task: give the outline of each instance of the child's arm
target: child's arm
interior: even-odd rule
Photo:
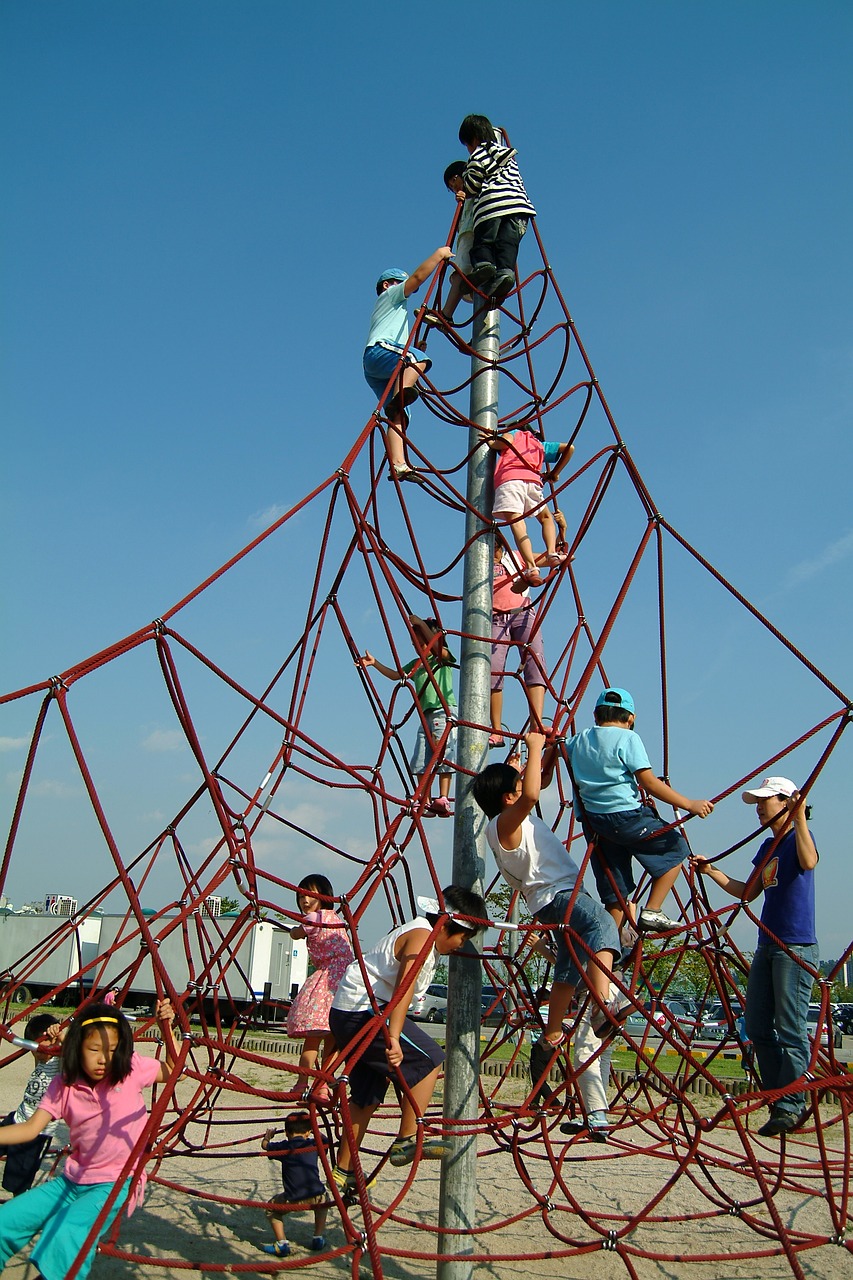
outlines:
[[[521,825],[533,810],[538,802],[541,788],[542,768],[542,754],[546,735],[532,732],[525,735],[528,754],[527,764],[523,775],[520,794],[517,800],[502,810],[498,818],[497,831],[501,845],[508,851],[519,847]]]
[[[38,1108],[29,1120],[0,1127],[0,1146],[18,1145],[33,1140],[38,1137],[49,1123],[55,1119],[46,1109]]]
[[[431,633],[425,621],[415,614],[409,614],[409,623],[413,631],[418,631],[422,640],[439,661],[448,662],[453,662],[452,654],[443,642],[440,649],[436,648],[434,643],[442,633],[437,632]]]
[[[160,1064],[159,1083],[164,1083],[176,1069],[177,1051],[173,1036],[174,1009],[168,999],[158,1001],[155,1010],[155,1017],[159,1024],[164,1043],[165,1053],[164,1059]]]
[[[386,1051],[386,1056],[390,1066],[398,1065],[403,1059],[403,1054],[400,1044],[400,1038],[405,1020],[411,1003],[416,978],[424,959],[421,955],[430,938],[430,931],[426,929],[415,929],[404,934],[398,941],[397,945],[399,949],[396,953],[399,964],[397,980],[395,984],[395,994],[402,990],[403,995],[390,1014],[388,1019],[389,1047]]]
[[[552,482],[557,480],[561,471],[570,460],[574,453],[575,447],[573,443],[568,443],[560,442],[560,448],[561,452],[556,462],[549,470],[544,473],[543,478]]]
[[[704,819],[713,811],[714,806],[711,801],[690,799],[680,794],[661,780],[649,769],[641,769],[634,774],[639,785],[645,792],[664,803],[683,809],[692,814]]]
[[[370,667],[374,667],[378,673],[392,680],[401,680],[405,678],[405,672],[400,668],[392,668],[380,662],[371,654],[367,650],[364,655],[359,658],[356,665],[366,668]]]
[[[419,289],[421,284],[428,279],[439,265],[452,257],[453,253],[449,246],[442,245],[412,272],[403,283],[404,297],[408,297]]]

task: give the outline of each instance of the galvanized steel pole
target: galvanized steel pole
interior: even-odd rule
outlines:
[[[466,553],[464,563],[459,718],[464,723],[489,724],[492,593],[494,547],[491,523],[493,457],[478,429],[494,430],[498,417],[498,361],[500,344],[499,310],[482,312],[474,321],[470,418],[474,425],[469,434],[470,460],[467,481]],[[444,1117],[463,1126],[475,1120],[478,1114],[482,975],[480,965],[462,956],[451,956],[449,965],[444,1104]],[[469,1258],[475,1247],[472,1235],[476,1227],[476,1133],[457,1135],[443,1163],[439,1209],[438,1280],[471,1280],[474,1265]],[[471,796],[467,774],[457,774],[452,881],[482,893],[485,867],[485,818]],[[462,725],[457,730],[457,760],[462,769],[476,773],[485,765],[488,748],[486,731]]]

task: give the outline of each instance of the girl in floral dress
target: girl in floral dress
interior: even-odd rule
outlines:
[[[290,932],[293,939],[306,939],[309,957],[315,968],[294,998],[288,1017],[287,1034],[294,1037],[304,1037],[296,1088],[300,1089],[305,1081],[315,1101],[329,1101],[329,1088],[325,1081],[320,1080],[312,1086],[313,1073],[316,1068],[321,1044],[323,1048],[323,1062],[326,1067],[334,1050],[334,1040],[329,1031],[329,1011],[336,988],[346,968],[355,959],[344,921],[331,907],[334,891],[328,878],[320,873],[302,878],[297,888],[297,904],[304,921]]]

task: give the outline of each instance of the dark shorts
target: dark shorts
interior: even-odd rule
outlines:
[[[16,1196],[30,1188],[40,1167],[43,1154],[51,1143],[51,1137],[40,1136],[26,1143],[9,1146],[5,1148],[6,1157],[2,1180],[2,1188]],[[13,1124],[15,1112],[11,1112],[0,1123],[4,1126]]]
[[[681,863],[689,856],[689,848],[683,834],[676,828],[664,830],[667,825],[650,806],[641,806],[632,810],[605,814],[584,812],[584,830],[589,840],[592,832],[599,838],[590,858],[600,899],[606,905],[617,904],[618,898],[608,876],[609,871],[622,896],[627,899],[636,887],[631,864],[634,857],[654,880]]]
[[[357,1106],[366,1108],[380,1104],[384,1099],[389,1081],[395,1081],[400,1075],[410,1089],[444,1062],[444,1052],[429,1035],[409,1018],[405,1020],[400,1038],[403,1060],[399,1066],[391,1067],[387,1062],[385,1028],[373,1012],[354,1012],[339,1010],[332,1006],[329,1016],[330,1028],[337,1046],[344,1054],[354,1037],[369,1023],[376,1023],[376,1034],[363,1049],[354,1065],[348,1069],[351,1099]]]

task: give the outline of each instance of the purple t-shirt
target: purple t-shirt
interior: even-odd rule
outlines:
[[[761,872],[761,881],[764,892],[764,902],[761,914],[761,922],[781,942],[791,945],[808,945],[816,942],[814,888],[814,871],[802,869],[797,856],[795,831],[791,829],[781,840],[775,852]],[[763,842],[753,860],[753,866],[759,866],[774,838],[770,837]],[[773,940],[760,930],[758,945],[769,945]]]

